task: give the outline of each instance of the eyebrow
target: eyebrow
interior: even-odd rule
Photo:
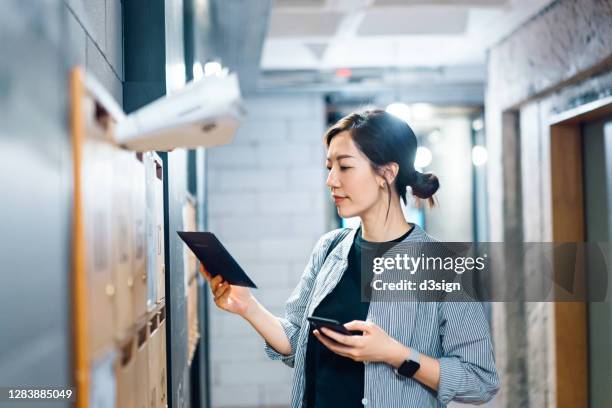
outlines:
[[[356,157],[347,154],[344,154],[336,156],[336,160],[338,160],[346,158],[354,158]],[[325,158],[328,160],[331,160],[331,158],[329,157]]]

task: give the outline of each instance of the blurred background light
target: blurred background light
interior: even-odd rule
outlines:
[[[475,145],[472,149],[472,161],[474,165],[475,166],[479,166],[483,165],[487,162],[488,158],[488,154],[487,149],[483,146],[479,145]]]
[[[343,78],[350,78],[352,75],[352,70],[347,68],[339,68],[341,69],[337,69],[335,73],[336,77]]]
[[[204,71],[202,66],[200,62],[194,62],[192,70],[193,78],[196,82],[197,81],[203,78],[204,74]]]
[[[435,144],[439,142],[441,138],[441,134],[440,130],[436,129],[437,130],[434,130],[430,133],[429,134],[427,138],[428,143],[431,145]]]
[[[484,128],[484,124],[483,120],[479,118],[480,119],[476,119],[472,122],[472,126],[473,130],[477,132],[483,129]]]
[[[386,111],[387,112],[407,122],[408,122],[412,119],[412,115],[411,108],[407,105],[403,103],[393,103],[387,106]]]
[[[426,121],[432,119],[434,115],[434,108],[431,104],[427,103],[415,103],[410,106],[412,117],[413,119],[419,121]]]
[[[414,166],[418,168],[422,168],[426,167],[431,163],[432,159],[432,154],[430,150],[426,147],[418,147],[416,153],[414,164]]]
[[[209,62],[207,62],[204,66],[204,75],[206,76],[221,75],[223,71],[222,65],[219,62],[213,61]]]

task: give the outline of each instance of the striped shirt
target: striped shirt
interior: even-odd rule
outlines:
[[[379,362],[365,362],[363,405],[376,408],[425,407],[445,407],[451,400],[468,403],[482,403],[491,399],[499,389],[499,378],[496,370],[493,349],[488,325],[482,305],[477,302],[380,302],[373,301],[370,305],[366,320],[378,325],[392,337],[403,344],[438,360],[440,365],[440,378],[437,393],[413,379],[397,375],[391,365]],[[302,408],[305,388],[305,363],[309,326],[306,319],[338,283],[348,264],[348,255],[357,230],[351,229],[324,260],[326,253],[335,236],[341,232],[340,228],[323,235],[316,244],[300,281],[286,302],[285,316],[279,320],[290,342],[292,355],[281,355],[266,342],[265,351],[270,359],[279,360],[294,368],[291,403],[292,408]],[[416,224],[413,232],[402,242],[437,242]]]

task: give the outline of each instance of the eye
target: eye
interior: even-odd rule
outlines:
[[[341,171],[344,171],[353,167],[348,166],[339,166]],[[330,166],[326,166],[327,170],[330,171],[332,170],[332,167]]]

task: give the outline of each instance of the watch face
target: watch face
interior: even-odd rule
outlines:
[[[408,361],[404,361],[402,365],[398,368],[398,373],[404,376],[408,377],[412,377],[420,367],[420,364],[416,362],[411,360],[406,360]]]

